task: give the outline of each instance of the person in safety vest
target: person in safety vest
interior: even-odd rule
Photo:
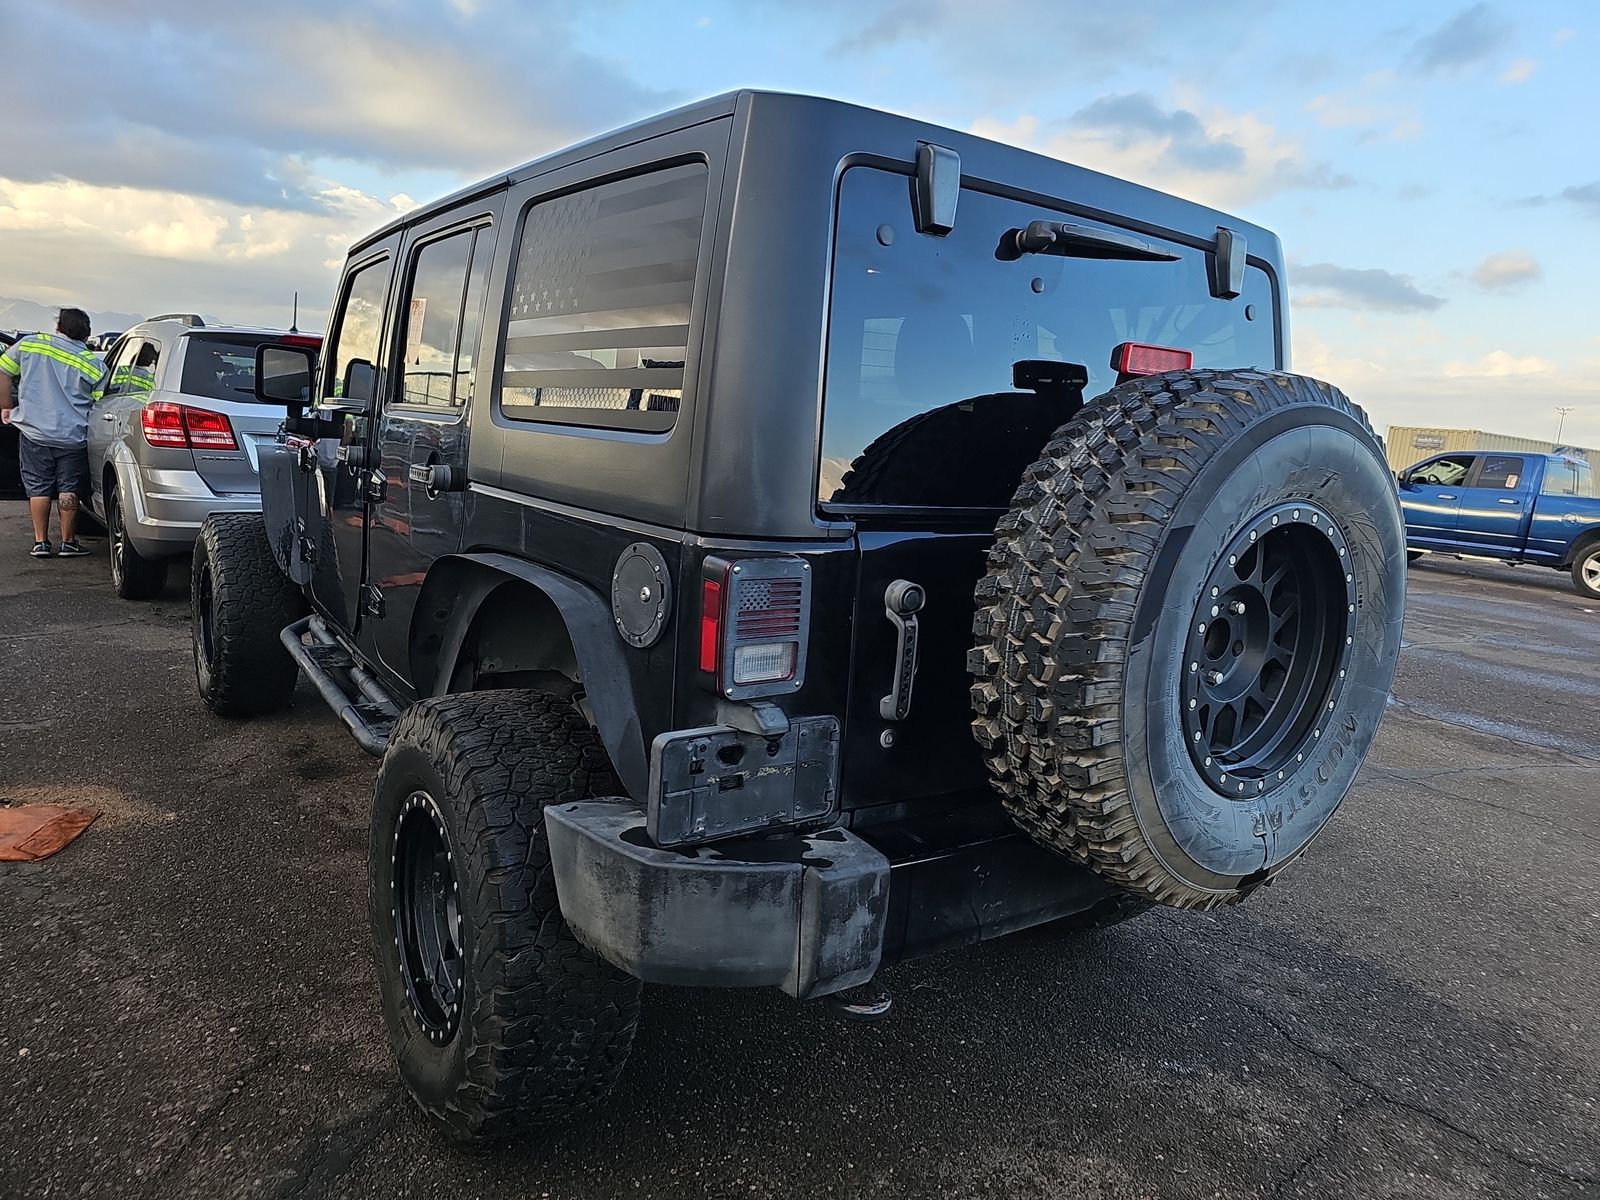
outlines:
[[[56,334],[38,333],[21,338],[0,355],[0,412],[19,433],[19,462],[24,488],[29,499],[35,541],[30,552],[35,557],[51,557],[55,552],[47,536],[52,501],[58,506],[62,540],[58,551],[63,558],[88,554],[75,538],[79,499],[90,485],[87,449],[88,414],[105,376],[105,367],[85,348],[91,325],[85,311],[75,308],[62,308],[59,315]]]

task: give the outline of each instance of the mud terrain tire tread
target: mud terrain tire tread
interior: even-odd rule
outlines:
[[[543,821],[544,806],[623,792],[599,738],[569,701],[543,692],[505,689],[424,699],[401,714],[378,778],[370,852],[369,914],[385,990],[385,1018],[404,1075],[407,1056],[459,1053],[448,1069],[453,1083],[433,1099],[408,1088],[419,1106],[461,1143],[501,1141],[526,1126],[600,1101],[616,1083],[629,1056],[640,1007],[641,984],[579,945],[560,913]],[[457,877],[464,895],[470,895],[465,1014],[454,1042],[438,1050],[416,1031],[390,951],[393,935],[387,886],[392,893],[391,848],[393,817],[408,785],[407,751],[431,763],[446,791],[438,798],[457,851]]]
[[[1062,426],[1026,473],[998,532],[976,592],[975,647],[969,654],[975,734],[1007,811],[1032,838],[1093,870],[1142,899],[1181,908],[1210,908],[1240,901],[1245,891],[1220,894],[1189,886],[1165,868],[1143,836],[1127,787],[1121,727],[1121,703],[1133,613],[1176,505],[1212,456],[1262,416],[1284,407],[1315,404],[1352,416],[1380,447],[1365,414],[1335,387],[1306,377],[1277,372],[1189,370],[1133,380],[1104,393]]]
[[[252,512],[208,516],[197,541],[191,568],[192,631],[199,695],[213,712],[230,717],[248,717],[279,711],[290,705],[299,669],[278,638],[282,630],[305,614],[305,602],[297,586],[280,571],[267,539],[263,517]],[[202,577],[209,568],[215,602],[212,632],[213,652],[209,665],[203,659],[201,634]]]

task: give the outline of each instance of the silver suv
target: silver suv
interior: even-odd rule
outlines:
[[[170,559],[189,553],[208,514],[259,511],[258,445],[275,439],[286,412],[283,406],[258,402],[254,387],[256,345],[287,339],[319,347],[319,337],[257,328],[206,325],[196,316],[173,316],[148,319],[122,334],[106,356],[107,376],[89,422],[89,462],[94,490],[88,506],[109,532],[112,581],[119,597],[145,599],[161,591]]]

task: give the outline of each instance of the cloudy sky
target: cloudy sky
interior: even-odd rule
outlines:
[[[624,0],[290,0],[198,6],[125,0],[0,1],[27,19],[8,19],[0,93],[0,296],[121,311],[198,310],[236,321],[287,324],[291,292],[302,293],[302,326],[321,322],[345,246],[395,213],[473,179],[668,106],[746,85],[813,92],[887,108],[1024,145],[1226,208],[1279,231],[1290,261],[1295,368],[1334,380],[1370,408],[1376,423],[1443,423],[1553,437],[1557,405],[1575,405],[1564,439],[1600,447],[1600,320],[1592,278],[1600,266],[1599,7],[1587,2],[1270,3],[1265,0],[1055,0],[843,0],[641,3]]]

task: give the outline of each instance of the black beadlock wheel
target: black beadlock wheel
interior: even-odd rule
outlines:
[[[1009,813],[1036,841],[1088,866],[1142,900],[1194,909],[1234,903],[1273,878],[1310,843],[1342,801],[1375,736],[1393,676],[1403,614],[1406,549],[1393,478],[1363,414],[1334,387],[1301,376],[1259,371],[1187,371],[1136,380],[1106,392],[1061,428],[1028,472],[998,530],[978,596],[973,655],[975,734]]]
[[[415,1102],[453,1138],[473,1144],[501,1140],[529,1125],[599,1101],[608,1093],[626,1064],[638,1015],[640,984],[579,944],[561,916],[542,813],[547,805],[622,792],[598,737],[569,700],[538,691],[502,690],[431,698],[408,707],[393,731],[377,781],[369,846],[369,912],[385,1023],[402,1081]]]

